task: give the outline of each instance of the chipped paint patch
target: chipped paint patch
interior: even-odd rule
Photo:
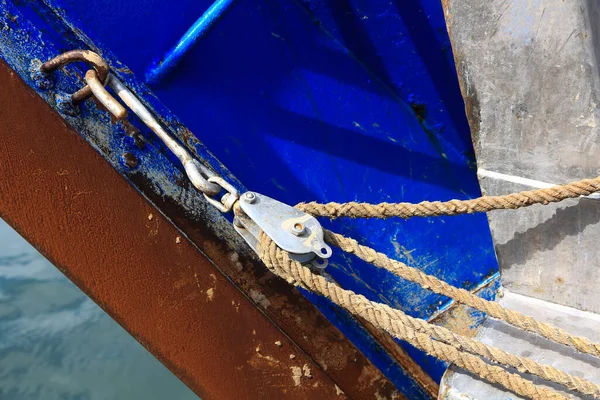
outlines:
[[[208,301],[212,302],[213,300],[216,289],[216,286],[217,278],[215,274],[212,273],[208,275],[212,278],[214,286],[207,289],[206,291],[207,301]]]
[[[207,301],[208,301],[212,302],[214,297],[214,290],[213,288],[209,288],[206,292],[207,297]]]
[[[365,367],[361,372],[361,374],[358,379],[358,384],[364,387],[371,387],[376,380],[377,380],[377,374],[375,368]]]
[[[302,368],[304,376],[310,379],[312,378],[311,370],[308,364],[304,364]]]
[[[229,256],[230,260],[234,263],[235,268],[240,272],[243,270],[243,266],[239,259],[240,258],[238,253],[236,252],[231,252]]]
[[[295,386],[300,386],[301,382],[301,377],[302,379],[303,373],[302,368],[295,366],[290,367],[290,368],[292,372],[292,377]]]
[[[251,289],[249,292],[251,298],[254,302],[258,304],[263,308],[268,308],[271,304],[271,303],[262,292],[257,291],[259,290]]]

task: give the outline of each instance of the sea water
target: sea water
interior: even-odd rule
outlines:
[[[193,393],[70,281],[4,222],[0,219],[0,400],[35,400],[164,399],[198,399]]]

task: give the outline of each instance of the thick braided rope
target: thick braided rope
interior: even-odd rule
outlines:
[[[415,283],[434,292],[451,298],[458,302],[479,310],[494,318],[502,320],[516,327],[542,336],[548,339],[574,348],[581,352],[600,357],[600,344],[593,342],[586,338],[573,335],[553,325],[541,322],[532,317],[523,314],[517,311],[506,309],[497,303],[483,299],[464,289],[455,287],[433,276],[426,274],[399,261],[391,259],[386,255],[366,246],[361,245],[353,239],[325,230],[325,241],[340,248],[344,251],[355,255],[361,259],[376,266],[387,270],[398,276]]]
[[[600,190],[600,177],[592,179],[586,179],[552,187],[499,196],[485,196],[468,200],[452,200],[444,202],[436,201],[432,202],[426,201],[417,204],[409,203],[385,203],[375,204],[351,202],[345,203],[337,203],[333,202],[324,204],[315,202],[301,203],[295,206],[300,210],[314,216],[333,218],[347,217],[354,218],[381,218],[400,217],[405,219],[417,216],[422,217],[467,214],[503,209],[515,209],[536,204],[546,204],[554,202],[559,202],[565,199],[589,195]]]
[[[567,399],[567,397],[548,389],[537,386],[520,376],[509,372],[500,367],[489,365],[478,357],[457,349],[461,344],[453,346],[431,338],[458,336],[446,329],[409,316],[400,311],[383,304],[370,301],[363,296],[344,289],[320,276],[312,273],[309,269],[289,258],[287,253],[278,248],[274,242],[262,231],[259,238],[259,256],[271,271],[286,280],[291,284],[300,286],[331,299],[334,303],[346,309],[353,314],[363,318],[399,339],[403,340],[437,358],[454,364],[491,382],[496,383],[519,395],[533,399]],[[474,341],[464,337],[461,342]]]
[[[369,247],[360,245],[353,239],[325,230],[325,241],[347,252],[355,255],[361,259],[376,266],[387,270],[402,278],[418,284],[436,293],[450,297],[461,303],[485,312],[492,317],[503,320],[519,328],[539,334],[551,340],[568,345],[597,356],[600,350],[600,345],[589,341],[585,338],[574,336],[554,326],[542,323],[530,317],[515,311],[507,309],[496,303],[479,298],[465,289],[457,288],[435,277],[424,273],[401,262],[391,259],[384,254],[377,252]],[[479,342],[465,343],[462,336],[457,335],[451,339],[460,343],[461,349],[480,355],[503,365],[515,367],[518,371],[531,373],[550,381],[561,384],[573,390],[600,398],[600,386],[572,375],[568,374],[553,367],[539,364],[527,358],[519,357],[501,350],[479,345]],[[448,336],[439,336],[439,340],[447,342]]]

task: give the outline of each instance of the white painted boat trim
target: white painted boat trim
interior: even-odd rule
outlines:
[[[540,181],[517,176],[499,173],[500,172],[490,171],[482,168],[478,168],[477,174],[479,178],[488,178],[517,184],[533,188],[540,189],[545,188],[549,188],[558,184]],[[595,193],[584,197],[592,199],[600,200],[600,193]],[[574,182],[577,179],[573,179]]]

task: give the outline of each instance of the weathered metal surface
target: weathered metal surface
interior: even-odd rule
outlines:
[[[65,52],[52,59],[47,61],[40,65],[39,69],[42,73],[49,74],[69,64],[77,61],[86,63],[93,67],[98,74],[98,78],[101,82],[105,82],[108,76],[109,68],[105,61],[95,53],[87,50],[81,50],[77,49]],[[92,91],[90,87],[84,87],[73,94],[71,97],[73,104],[78,104],[87,99],[92,95]]]
[[[554,366],[565,372],[597,384],[600,384],[600,360],[593,356],[581,353],[571,348],[557,344],[538,335],[520,330],[498,320],[488,319],[483,324],[476,335],[476,339],[514,354],[529,358],[539,363]],[[573,334],[585,336],[596,342],[600,341],[600,316],[595,314],[516,294],[507,291],[499,301],[505,307],[519,310],[528,315],[534,315],[538,320],[555,325]],[[482,399],[523,399],[497,385],[492,385],[478,377],[471,375],[453,366],[448,369],[443,379],[439,398],[451,400]],[[527,379],[532,379],[535,384],[545,386],[569,395],[576,399],[591,399],[591,396],[583,396],[556,384],[552,384],[537,377],[524,375]]]
[[[96,100],[102,104],[117,120],[125,119],[127,116],[127,110],[108,92],[99,78],[95,70],[88,70],[85,75],[85,79]]]
[[[274,280],[234,231],[230,223],[204,201],[196,190],[186,180],[174,155],[166,151],[148,129],[134,118],[114,125],[107,112],[90,101],[77,108],[62,100],[81,87],[84,70],[73,64],[65,68],[64,73],[52,75],[50,82],[40,80],[32,67],[36,61],[50,59],[65,49],[89,47],[100,53],[112,65],[111,72],[128,85],[170,132],[189,147],[192,152],[241,190],[245,189],[150,91],[105,48],[100,49],[88,38],[61,18],[63,11],[50,9],[38,2],[0,3],[3,34],[0,38],[0,56],[9,62],[12,68],[51,105],[107,160],[207,254],[227,276],[318,363],[346,393],[354,397],[378,395],[392,398],[398,393],[373,365],[380,369],[401,392],[412,398],[427,398],[429,393],[402,368],[402,363],[394,359],[375,335],[349,315],[324,299],[304,293],[335,325],[343,329],[345,338],[295,290],[282,281]],[[349,344],[348,339],[357,344],[366,357]],[[33,21],[43,26],[43,32],[33,25]],[[423,355],[407,347],[407,353]],[[437,366],[440,376],[444,366]]]
[[[341,391],[319,367],[226,279],[214,265],[123,179],[4,64],[0,63],[0,161],[1,188],[0,193],[0,215],[164,363],[203,398],[342,398]]]
[[[472,131],[479,167],[489,171],[546,182],[562,183],[599,175],[600,129],[598,125],[599,62],[600,3],[593,1],[512,1],[496,0],[481,2],[446,0],[444,4],[457,67]],[[596,268],[600,260],[597,238],[600,234],[600,202],[579,198],[554,205],[532,207],[515,211],[496,211],[488,216],[501,269],[503,284],[512,291],[593,312],[600,312],[599,275]],[[480,181],[486,195],[496,195],[527,189],[524,185],[485,175]]]
[[[153,90],[247,187],[289,204],[309,200],[414,201],[474,197],[480,195],[469,132],[463,110],[441,7],[437,0],[408,1],[284,1],[239,1],[183,59],[177,68]],[[485,216],[480,216],[386,221],[338,221],[334,228],[459,286],[473,289],[498,270]],[[137,9],[139,2],[54,0],[50,2],[72,25],[85,32],[106,54],[109,49],[138,76],[143,76],[154,60],[160,58],[210,5],[210,1],[151,1],[132,25],[123,7]],[[355,260],[334,255],[328,269],[345,287],[400,308],[425,319],[448,305],[448,300]],[[357,328],[344,319],[339,326],[369,357],[378,358],[378,353],[370,351],[369,338],[362,339],[348,331]],[[414,352],[432,376],[439,379],[445,368]],[[332,308],[322,310],[329,319],[337,320]],[[383,370],[387,370],[387,360],[373,361]],[[164,19],[164,10],[169,9],[169,19]],[[463,235],[464,228],[475,234]],[[391,378],[398,387],[401,379]]]
[[[160,143],[144,125],[135,120],[114,124],[106,110],[89,101],[78,108],[63,107],[63,99],[83,86],[83,73],[87,70],[74,65],[66,67],[63,73],[53,74],[50,81],[39,86],[39,76],[31,69],[36,60],[51,59],[63,49],[86,47],[89,43],[84,36],[75,36],[68,26],[64,26],[54,13],[37,3],[0,3],[0,24],[2,31],[0,38],[0,56],[9,62],[12,68],[47,102],[58,110],[63,118],[83,136],[119,173],[123,175],[174,223],[271,319],[322,367],[341,389],[353,397],[370,398],[375,394],[392,398],[397,395],[396,389],[373,365],[296,290],[269,274],[234,231],[230,223],[204,201],[200,193],[188,184],[183,171],[176,168],[177,158],[162,148]],[[221,175],[231,182],[237,182],[167,109],[127,72],[108,52],[104,50],[103,57],[111,61],[113,72],[131,88],[135,88],[145,104],[151,106],[153,113],[161,117],[161,123],[167,127],[201,159],[209,163]],[[404,391],[422,397],[424,392],[418,385],[407,378],[404,370],[361,325],[354,325],[347,313],[342,312],[323,302],[320,308],[332,310],[337,325],[355,326],[351,339],[366,346],[366,351]],[[31,23],[30,18],[43,18],[45,25],[43,33]]]

